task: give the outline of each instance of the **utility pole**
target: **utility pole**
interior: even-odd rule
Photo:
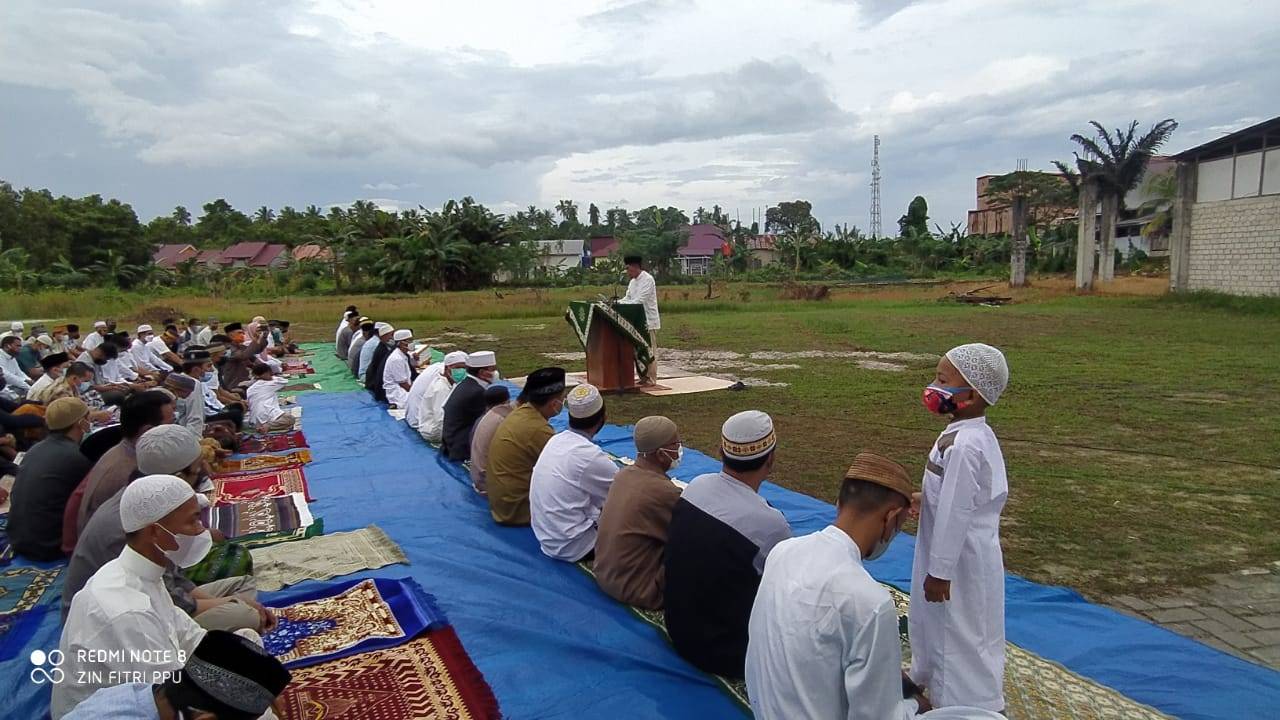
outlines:
[[[870,233],[872,239],[878,239],[882,233],[881,214],[881,173],[879,159],[880,140],[879,135],[874,135],[874,142],[871,185],[872,193],[870,216]]]

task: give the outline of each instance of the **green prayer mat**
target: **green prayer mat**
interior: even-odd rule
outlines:
[[[236,538],[230,542],[245,548],[254,548],[267,546],[283,542],[295,541],[323,535],[323,518],[316,517],[310,525],[292,530],[255,534]]]
[[[313,353],[308,359],[316,373],[298,378],[293,383],[310,383],[319,385],[318,392],[345,392],[364,389],[351,373],[346,363],[335,355],[333,343],[306,343],[299,348]]]
[[[253,574],[253,562],[251,554],[247,548],[233,542],[223,542],[215,544],[205,559],[194,566],[183,570],[183,575],[192,582],[198,585],[226,578]]]
[[[645,377],[649,367],[654,361],[653,349],[651,345],[643,306],[639,304],[623,303],[611,303],[595,301],[571,301],[565,315],[567,321],[573,329],[584,349],[588,347],[588,335],[594,317],[599,315],[633,345],[635,353],[635,367],[639,377]]]

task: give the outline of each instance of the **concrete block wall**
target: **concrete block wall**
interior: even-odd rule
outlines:
[[[1189,290],[1210,290],[1241,295],[1280,295],[1280,194],[1259,197],[1199,203],[1192,205],[1188,285]]]

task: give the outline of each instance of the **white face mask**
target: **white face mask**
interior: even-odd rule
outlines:
[[[679,445],[675,453],[675,457],[671,459],[671,462],[668,471],[675,470],[681,464],[683,457],[683,445]],[[663,448],[663,453],[670,457],[670,451]]]
[[[898,529],[894,529],[887,540],[882,537],[878,539],[876,544],[868,555],[864,559],[869,561],[873,561],[879,558],[886,552],[892,541],[899,531]]]
[[[198,563],[206,557],[213,545],[211,534],[207,528],[198,535],[175,534],[157,523],[157,526],[169,533],[178,544],[178,548],[174,550],[161,550],[179,568],[189,568]]]
[[[202,381],[206,383],[212,382],[214,378],[214,373],[211,371],[206,371],[202,377]]]

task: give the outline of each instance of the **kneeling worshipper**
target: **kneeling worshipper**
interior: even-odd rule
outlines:
[[[209,413],[206,404],[206,391],[203,379],[208,371],[212,369],[212,359],[209,351],[199,348],[194,348],[186,352],[181,364],[181,377],[175,377],[172,373],[166,377],[166,386],[178,396],[177,422],[191,429],[198,437],[203,436],[205,419]],[[176,386],[169,384],[171,380],[181,384]]]
[[[337,339],[353,317],[361,317],[355,305],[349,305],[344,312],[340,321],[337,326],[335,333],[335,352],[336,354]]]
[[[73,554],[79,536],[96,510],[127,485],[137,472],[136,443],[142,434],[154,427],[173,423],[175,416],[174,398],[168,393],[158,390],[148,390],[127,399],[121,409],[121,439],[102,455],[69,498],[63,519],[62,551],[69,556]]]
[[[30,449],[23,459],[11,491],[8,530],[9,539],[15,553],[30,560],[47,561],[62,559],[62,523],[69,498],[93,465],[80,451],[80,442],[90,430],[89,409],[81,400],[74,398],[59,398],[48,406],[45,416],[50,435]]]
[[[274,615],[257,603],[254,577],[246,575],[231,576],[196,586],[174,564],[167,564],[163,573],[164,586],[173,604],[193,618],[197,624],[209,629],[269,631],[275,624]],[[92,515],[78,541],[67,572],[63,590],[62,609],[65,618],[78,592],[100,568],[120,555],[126,544],[126,532],[121,521],[120,507],[125,495],[123,489],[107,501]],[[181,479],[194,489],[201,483],[206,466],[200,442],[187,429],[177,425],[164,425],[145,432],[137,444],[138,472],[134,475],[171,475]],[[184,567],[189,567],[204,559],[210,550],[206,549]],[[197,505],[206,506],[208,499],[196,492]]]
[[[360,331],[354,333],[348,350],[347,365],[353,376],[359,377],[360,360],[364,345],[371,339],[376,336],[376,325],[366,317],[360,317]]]
[[[487,410],[484,400],[484,391],[499,378],[495,353],[491,351],[477,351],[467,355],[464,378],[449,396],[443,410],[442,446],[451,460],[464,461],[470,459],[471,435],[475,424]]]
[[[43,333],[31,337],[20,347],[17,357],[18,366],[30,378],[37,381],[43,373],[40,361],[45,355],[49,354],[54,343],[52,337]]]
[[[618,467],[601,448],[592,441],[605,424],[606,411],[602,396],[595,386],[583,382],[567,394],[565,402],[569,412],[569,427],[551,438],[544,447],[532,471],[529,496],[531,524],[543,553],[551,558],[572,562],[594,557],[598,517]]]
[[[159,372],[168,372],[174,370],[172,366],[153,350],[149,345],[155,338],[152,327],[148,324],[138,325],[135,338],[132,342],[129,352],[135,371],[144,373]]]
[[[26,398],[31,388],[31,379],[20,367],[17,361],[17,356],[19,349],[22,345],[22,338],[11,335],[0,341],[0,367],[4,372],[5,386],[18,398]]]
[[[665,558],[664,607],[668,632],[678,654],[703,671],[732,678],[743,678],[751,610],[767,557],[777,543],[792,536],[786,518],[759,495],[759,487],[771,473],[776,455],[776,436],[771,418],[763,412],[751,410],[733,415],[723,424],[721,445],[722,471],[698,476],[683,491],[673,510]]]
[[[438,366],[430,366],[424,374],[429,384],[416,408],[416,425],[410,423],[419,433],[423,439],[431,443],[440,443],[443,435],[445,405],[453,390],[466,376],[465,365],[467,353],[460,351],[453,351],[446,355],[432,378],[431,369]],[[407,413],[406,422],[410,421]]]
[[[170,475],[148,475],[134,481],[122,491],[118,514],[128,543],[118,557],[103,565],[73,598],[60,641],[67,681],[53,685],[51,716],[59,720],[100,688],[117,684],[113,679],[142,677],[144,682],[163,682],[163,673],[181,669],[207,632],[186,613],[175,606],[164,584],[164,571],[170,564],[189,565],[199,560],[213,542],[202,522],[195,492],[187,481]]]
[[[682,460],[683,448],[676,424],[666,416],[650,416],[641,419],[634,427],[634,442],[637,452],[635,463],[617,471],[599,517],[593,570],[600,588],[610,596],[626,604],[650,610],[662,609],[665,574],[663,560],[672,513],[682,491],[667,476]]]
[[[470,474],[474,490],[483,496],[487,493],[486,467],[489,447],[498,427],[514,408],[510,402],[510,395],[506,387],[499,385],[492,385],[485,390],[484,398],[487,411],[476,424],[471,440]]]
[[[504,525],[523,526],[530,524],[529,494],[532,471],[545,445],[555,434],[548,421],[564,408],[565,369],[557,367],[537,369],[528,375],[524,388],[517,399],[519,404],[499,426],[489,447],[486,470],[488,491],[487,497],[494,522]]]
[[[62,378],[70,362],[70,356],[64,352],[55,352],[41,358],[39,362],[42,369],[42,375],[32,384],[27,398],[36,402],[46,403],[42,398],[54,384],[58,380]]]
[[[179,672],[158,682],[133,682],[100,689],[65,716],[65,720],[99,720],[105,718],[117,720],[250,720],[261,717],[274,718],[273,705],[293,677],[282,664],[254,642],[233,633],[215,630],[207,632]]]
[[[387,359],[395,348],[394,338],[395,328],[389,325],[384,325],[383,332],[379,337],[379,341],[374,348],[371,355],[369,364],[365,372],[365,389],[372,394],[375,400],[383,403],[387,402],[385,391],[383,385],[385,365]]]
[[[779,542],[769,555],[751,613],[745,677],[753,713],[758,720],[788,720],[840,718],[851,720],[909,719],[930,706],[919,693],[905,700],[898,615],[891,593],[868,573],[863,563],[881,557],[910,514],[913,491],[905,468],[888,458],[864,452],[857,455],[840,488],[835,522],[819,532]]]
[[[384,364],[382,390],[390,406],[399,409],[405,408],[409,391],[412,387],[415,359],[411,360],[410,349],[413,343],[412,330],[400,329],[394,333],[392,339],[394,347],[390,352]]]
[[[229,349],[223,359],[223,363],[220,369],[220,385],[223,389],[235,392],[242,390],[242,386],[252,381],[252,369],[257,362],[256,357],[266,346],[266,339],[264,335],[249,335],[241,323],[231,323],[225,326],[226,333],[230,341]]]
[[[1004,567],[999,535],[1000,516],[1008,496],[1008,481],[1000,444],[985,417],[986,408],[995,405],[1008,383],[1009,370],[1003,353],[990,345],[975,343],[954,347],[939,361],[934,382],[923,390],[922,400],[929,411],[952,418],[928,454],[923,482],[923,501],[914,557],[909,615],[912,656],[911,679],[930,688],[931,701],[938,707],[969,706],[998,712],[1004,709],[1005,626],[1004,609]]]
[[[361,318],[357,315],[353,314],[349,314],[345,323],[339,328],[335,342],[335,353],[338,358],[345,362],[349,359],[349,352],[351,347],[353,334],[356,334],[361,323]]]
[[[362,347],[358,366],[357,375],[359,382],[367,388],[368,370],[372,363],[375,354],[378,348],[388,342],[394,333],[395,328],[386,322],[375,322],[375,337],[369,339]]]
[[[254,369],[255,380],[246,392],[249,409],[247,420],[259,433],[292,429],[296,423],[296,418],[282,409],[279,403],[279,391],[289,382],[286,378],[274,375],[270,367],[260,363]]]

